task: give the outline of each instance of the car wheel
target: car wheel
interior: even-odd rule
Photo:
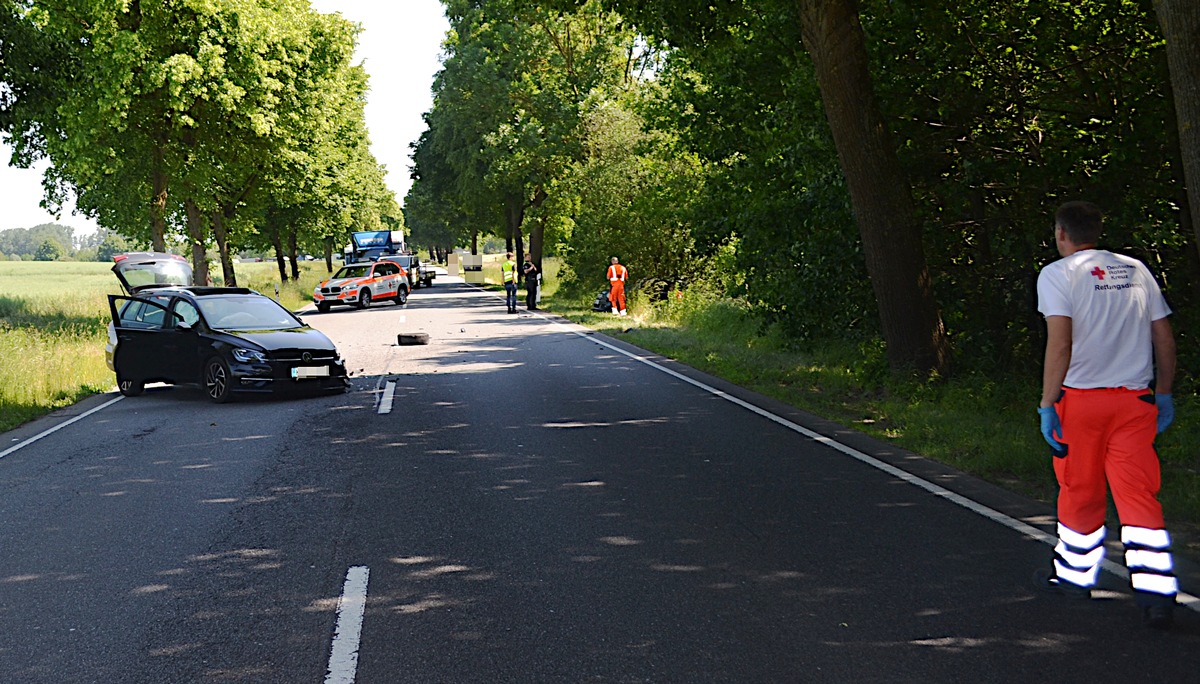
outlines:
[[[124,396],[129,397],[135,397],[141,395],[144,390],[144,382],[131,379],[118,374],[117,377],[117,384],[119,392]]]
[[[365,309],[370,307],[372,302],[371,292],[368,290],[362,290],[357,306],[360,309]]]
[[[406,304],[409,296],[409,292],[407,288],[400,288],[397,292],[394,302],[397,305],[402,305]]]
[[[317,310],[322,314],[330,312],[331,306],[327,303],[321,302],[316,305]]]
[[[227,363],[219,357],[214,357],[206,363],[204,371],[204,389],[209,398],[215,403],[223,403],[229,400],[232,394],[231,375]]]

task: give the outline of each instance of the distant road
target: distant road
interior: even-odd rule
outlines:
[[[353,392],[326,398],[249,400],[214,407],[194,388],[159,388],[103,408],[24,446],[26,440],[113,399],[101,396],[4,436],[0,467],[0,681],[27,684],[221,682],[834,682],[1195,681],[1200,664],[1200,615],[1180,609],[1178,629],[1165,635],[1144,630],[1123,580],[1106,573],[1100,600],[1082,604],[1034,594],[1028,577],[1049,559],[1052,510],[549,315],[507,315],[501,297],[440,277],[433,288],[415,291],[408,305],[304,315],[335,340],[355,375]],[[426,332],[430,345],[397,346],[400,332]],[[1181,579],[1186,590],[1200,587],[1190,565]]]

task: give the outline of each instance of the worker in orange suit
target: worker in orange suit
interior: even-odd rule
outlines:
[[[1171,392],[1176,365],[1176,345],[1168,317],[1171,312],[1152,274],[1141,261],[1096,247],[1104,226],[1102,211],[1089,202],[1067,202],[1055,214],[1055,241],[1061,259],[1044,267],[1037,281],[1038,309],[1046,318],[1047,338],[1042,398],[1038,410],[1043,435],[1053,451],[1054,468],[1060,487],[1058,499],[1058,540],[1051,569],[1039,571],[1034,581],[1039,588],[1072,598],[1089,599],[1105,556],[1107,485],[1117,508],[1130,583],[1147,627],[1162,629],[1171,627],[1178,586],[1161,506],[1157,498],[1162,475],[1153,440],[1174,421],[1174,405]]]
[[[612,311],[614,315],[627,315],[626,306],[625,285],[628,275],[627,269],[619,263],[618,258],[614,256],[608,269],[607,276],[610,283],[609,299],[612,304]]]

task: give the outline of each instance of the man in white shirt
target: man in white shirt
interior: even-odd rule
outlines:
[[[1158,494],[1161,468],[1153,444],[1156,433],[1165,430],[1175,415],[1171,393],[1176,361],[1175,343],[1168,317],[1170,312],[1155,280],[1142,261],[1095,248],[1104,226],[1100,209],[1088,202],[1069,202],[1058,209],[1055,216],[1055,242],[1062,258],[1046,266],[1038,277],[1038,307],[1048,323],[1042,398],[1038,408],[1043,436],[1051,446],[1060,490],[1058,501],[1058,538],[1052,569],[1034,576],[1039,588],[1072,597],[1089,598],[1103,560],[1107,485],[1117,506],[1130,581],[1147,626],[1169,629],[1178,588]]]

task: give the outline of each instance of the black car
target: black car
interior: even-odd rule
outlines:
[[[120,392],[128,397],[141,394],[147,381],[200,385],[213,402],[225,402],[236,392],[269,392],[286,389],[308,389],[341,392],[349,386],[346,370],[331,339],[309,326],[272,299],[245,288],[202,287],[155,283],[131,286],[123,273],[136,267],[128,258],[113,267],[130,296],[108,296],[114,325],[110,328],[111,363]],[[162,261],[177,269],[177,263]]]

